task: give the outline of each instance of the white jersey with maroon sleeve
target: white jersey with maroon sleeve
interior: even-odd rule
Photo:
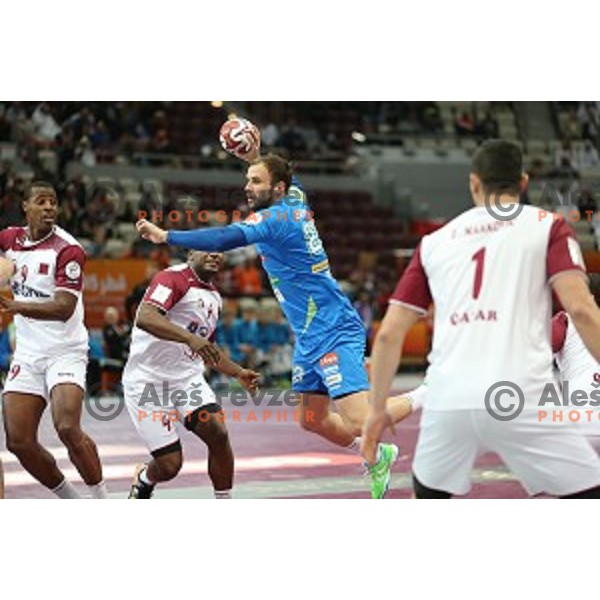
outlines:
[[[576,270],[585,276],[585,268],[579,247],[570,228],[565,222],[540,219],[537,208],[524,206],[521,213],[511,221],[498,221],[483,207],[476,207],[467,211],[436,232],[424,237],[390,301],[424,313],[433,300],[435,304],[434,337],[427,380],[428,386],[427,408],[431,410],[483,409],[486,392],[497,382],[510,381],[521,387],[528,402],[532,404],[538,400],[546,384],[553,381],[551,337],[551,279],[564,272]]]
[[[87,354],[88,348],[88,334],[84,324],[84,310],[82,296],[85,253],[83,248],[76,239],[60,227],[55,226],[49,235],[38,241],[30,241],[27,227],[11,227],[0,232],[0,250],[15,263],[15,273],[12,279],[12,290],[15,300],[25,302],[38,303],[51,301],[57,291],[67,291],[78,298],[74,313],[66,322],[41,320],[28,318],[21,315],[15,315],[16,339],[16,353],[21,354],[39,356],[50,356],[67,352],[81,352]]]
[[[587,349],[569,316],[564,312],[560,312],[552,319],[552,339],[553,349],[560,372],[560,378],[563,388],[567,387],[568,396],[572,399],[575,392],[580,391],[587,395],[590,402],[578,407],[571,403],[565,410],[575,410],[580,414],[576,421],[586,435],[600,436],[600,411],[596,397],[600,399],[600,366]]]
[[[213,340],[222,304],[220,295],[214,286],[199,279],[193,269],[188,264],[181,264],[162,271],[154,277],[142,301],[158,307],[172,323],[208,339]],[[124,381],[130,383],[145,380],[154,382],[161,381],[183,380],[196,374],[203,375],[205,368],[204,363],[199,356],[194,356],[186,344],[162,340],[134,325],[129,358],[124,373]]]

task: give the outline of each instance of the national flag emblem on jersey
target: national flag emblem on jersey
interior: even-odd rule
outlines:
[[[164,304],[172,294],[172,290],[169,288],[159,283],[153,292],[150,297],[150,299],[155,301],[161,304]]]

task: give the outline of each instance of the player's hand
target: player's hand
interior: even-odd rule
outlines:
[[[141,219],[136,223],[136,227],[141,237],[155,244],[167,243],[167,232],[145,219]]]
[[[385,429],[389,427],[393,430],[393,422],[390,415],[385,411],[376,413],[372,408],[369,412],[367,419],[363,427],[361,441],[361,454],[370,466],[376,463],[377,448]]]
[[[4,297],[0,296],[0,312],[10,313],[14,314],[16,311],[15,300],[10,300]]]
[[[240,159],[250,164],[256,161],[260,156],[261,139],[260,130],[256,127],[254,127],[255,132],[258,143],[248,152],[244,154],[242,153],[236,153],[235,156]]]
[[[199,355],[207,365],[212,367],[217,366],[221,358],[221,353],[217,346],[200,336],[194,335],[188,342],[188,346],[194,355]]]
[[[243,369],[236,377],[244,389],[246,389],[252,396],[256,393],[258,389],[258,385],[260,377],[260,374],[248,369]]]

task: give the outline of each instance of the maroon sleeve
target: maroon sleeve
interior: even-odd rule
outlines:
[[[415,309],[419,312],[425,313],[428,309],[432,302],[432,298],[428,280],[421,261],[421,246],[419,244],[408,267],[403,274],[395,290],[390,299],[390,304],[398,304],[407,305]]]
[[[172,309],[175,304],[187,293],[187,288],[185,280],[179,273],[167,270],[159,273],[153,278],[144,296],[142,301],[150,304],[166,312]]]
[[[553,353],[557,353],[563,348],[568,327],[568,319],[565,312],[557,313],[552,320],[552,345]]]
[[[5,252],[12,248],[16,237],[18,233],[18,229],[14,227],[10,227],[0,231],[0,251]]]
[[[65,289],[76,292],[80,292],[83,288],[83,272],[85,261],[85,252],[80,246],[68,246],[59,252],[57,259],[56,266],[55,281],[57,289]]]
[[[561,219],[554,222],[551,229],[548,243],[547,262],[547,278],[550,280],[561,272],[576,270],[582,273],[586,273],[585,265],[579,244],[576,239],[574,231],[566,221]]]

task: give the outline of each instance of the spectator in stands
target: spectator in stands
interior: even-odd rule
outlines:
[[[425,131],[431,133],[438,133],[443,131],[443,123],[438,105],[434,102],[426,102],[421,104],[420,121],[422,126]]]
[[[138,307],[152,279],[160,271],[155,263],[150,263],[146,269],[146,274],[144,280],[137,284],[133,289],[125,301],[125,308],[126,318],[130,326],[133,324]]]
[[[264,385],[270,386],[279,380],[291,372],[292,354],[291,337],[289,327],[282,322],[283,318],[277,302],[273,299],[265,299],[261,303],[258,313],[256,350],[256,363],[264,377]]]
[[[495,139],[499,137],[499,126],[498,122],[494,117],[491,112],[487,111],[483,119],[477,124],[477,131],[480,136],[484,139]]]
[[[577,115],[581,126],[581,138],[596,141],[600,127],[600,115],[597,107],[594,102],[582,102],[579,107]]]
[[[555,155],[555,167],[560,168],[570,167],[574,170],[576,162],[576,157],[575,152],[569,139],[564,139],[561,144],[561,147],[556,150]]]
[[[577,110],[573,106],[569,111],[565,120],[563,128],[563,134],[569,139],[581,139],[582,133],[582,126],[579,119]]]
[[[120,317],[118,309],[114,307],[109,307],[105,310],[104,317],[103,338],[105,353],[106,357],[120,362],[122,367],[128,358],[131,329],[129,325],[120,323]]]
[[[475,131],[475,121],[473,115],[465,111],[459,114],[456,114],[454,121],[454,127],[456,135],[461,136],[459,137],[474,135]]]
[[[589,211],[596,213],[598,209],[596,200],[593,193],[591,189],[587,187],[585,187],[580,190],[578,200],[578,206],[579,210],[582,215],[582,218],[586,219],[585,213]]]
[[[96,154],[87,136],[83,136],[80,140],[76,147],[74,152],[74,156],[75,160],[88,167],[94,167],[96,164]]]
[[[262,284],[260,271],[256,264],[256,259],[247,258],[243,264],[239,265],[234,268],[234,275],[238,294],[246,296],[260,296],[262,293]]]
[[[51,146],[57,136],[61,132],[61,128],[56,121],[49,106],[46,102],[42,102],[32,114],[31,121],[33,125],[34,131],[33,131],[36,142],[42,146]]]
[[[590,168],[598,166],[600,163],[598,152],[590,139],[586,139],[583,146],[580,150],[577,161],[577,166],[579,169],[586,168]]]
[[[269,122],[266,127],[262,130],[261,135],[261,142],[264,147],[272,147],[276,145],[280,136],[279,130],[276,124],[272,122]]]
[[[216,342],[219,347],[227,353],[228,357],[235,362],[239,363],[243,357],[239,346],[240,342],[239,337],[239,328],[236,324],[236,311],[234,307],[230,305],[225,305],[221,315],[221,319],[218,324],[216,334]]]
[[[256,364],[257,332],[257,304],[255,300],[249,298],[245,298],[240,302],[241,316],[236,325],[238,332],[239,347],[242,357],[240,364],[246,368],[254,368]]]

